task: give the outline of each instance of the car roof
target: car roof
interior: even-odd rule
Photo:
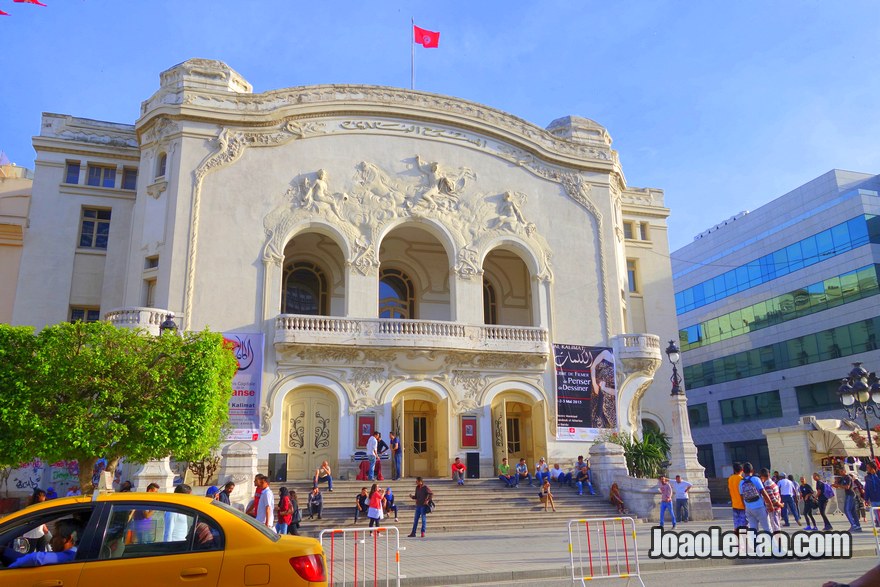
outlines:
[[[90,495],[77,496],[58,498],[31,505],[2,518],[0,522],[5,523],[21,516],[44,510],[67,506],[84,505],[94,502],[129,502],[148,501],[152,503],[163,503],[185,505],[202,510],[206,504],[210,504],[213,500],[204,496],[188,494],[149,492],[108,492],[99,494],[95,499]]]

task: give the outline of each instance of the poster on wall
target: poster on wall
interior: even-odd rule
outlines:
[[[223,334],[225,342],[230,345],[238,362],[238,370],[232,380],[233,391],[229,406],[230,423],[231,429],[226,440],[251,440],[255,441],[260,439],[260,414],[264,335],[260,333],[254,334],[231,332]]]
[[[607,430],[616,430],[618,426],[616,404],[617,397],[613,354],[611,348],[574,345],[554,344],[554,352],[556,379],[557,411],[557,440],[592,441]]]

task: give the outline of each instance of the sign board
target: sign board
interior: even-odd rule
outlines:
[[[229,406],[230,424],[231,428],[226,440],[250,440],[255,441],[260,439],[260,415],[264,336],[262,333],[253,334],[233,332],[223,334],[225,340],[231,347],[238,362],[238,370],[232,380],[233,391]]]
[[[611,348],[574,345],[554,344],[554,353],[556,377],[557,415],[557,440],[591,441],[596,439],[603,431],[618,429],[616,404],[617,400],[613,353]]]

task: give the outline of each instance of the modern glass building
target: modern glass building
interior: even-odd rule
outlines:
[[[880,260],[880,176],[833,170],[749,213],[740,214],[698,235],[692,243],[672,253],[676,306],[692,432],[700,461],[709,476],[724,476],[724,467],[744,459],[770,468],[770,457],[762,429],[794,425],[803,414],[824,418],[846,418],[835,391],[855,361],[861,361],[869,371],[880,370],[877,336],[880,331],[880,290],[877,264]]]

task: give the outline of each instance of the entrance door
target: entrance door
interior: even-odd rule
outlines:
[[[328,392],[317,390],[297,390],[289,394],[285,400],[284,419],[285,424],[284,441],[284,449],[288,456],[288,478],[293,479],[312,479],[315,471],[324,460],[328,461],[332,470],[336,470],[338,427],[338,412],[336,398]]]
[[[521,458],[527,458],[527,453],[525,449],[525,428],[524,423],[521,417],[508,415],[506,420],[507,454],[510,463],[517,464]]]
[[[404,414],[404,401],[397,401],[392,407],[392,429],[397,435],[398,439],[401,443],[401,447],[404,451],[404,454],[408,454],[409,450],[407,447],[407,440],[409,436],[406,428]],[[401,471],[397,471],[397,476],[402,478],[407,469],[406,464],[406,458],[401,458]]]
[[[433,454],[438,449],[434,444],[434,421],[435,411],[432,403],[422,400],[406,400],[404,408],[404,419],[407,436],[403,437],[404,448],[404,469],[410,477],[420,476],[425,477],[433,476],[435,469]]]
[[[532,410],[530,406],[522,402],[502,397],[496,399],[492,405],[493,437],[493,454],[496,468],[506,456],[512,468],[522,458],[526,459],[530,467],[535,457],[535,440],[533,432]]]

